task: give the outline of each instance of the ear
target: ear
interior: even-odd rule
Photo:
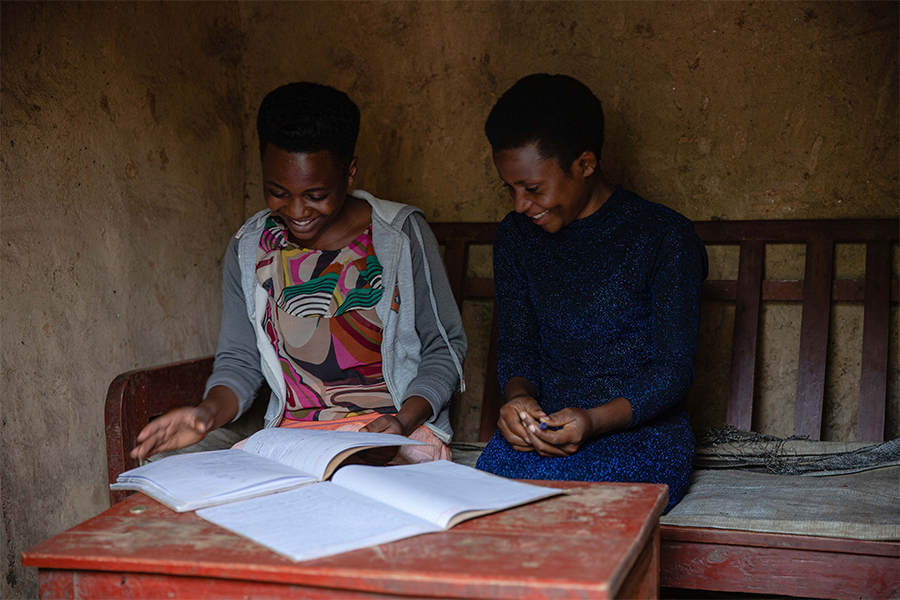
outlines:
[[[348,169],[347,182],[347,186],[348,188],[352,187],[355,180],[355,176],[357,172],[358,163],[356,155],[352,159]]]
[[[598,162],[595,154],[591,151],[585,151],[573,162],[572,169],[572,173],[578,173],[582,178],[586,178],[592,175],[597,169],[597,164]]]

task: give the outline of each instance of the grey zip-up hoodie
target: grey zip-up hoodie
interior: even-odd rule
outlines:
[[[425,424],[442,441],[449,442],[452,436],[448,406],[450,398],[457,389],[464,389],[463,365],[467,344],[460,315],[449,285],[437,242],[419,209],[407,205],[381,200],[360,189],[350,194],[368,202],[372,208],[372,234],[375,253],[383,268],[382,277],[383,294],[375,309],[383,325],[381,352],[384,379],[397,410],[408,397],[422,396],[431,404],[434,414]],[[225,385],[237,395],[239,403],[238,417],[249,408],[264,378],[272,391],[265,417],[265,427],[278,426],[285,411],[286,387],[277,355],[261,324],[268,295],[258,282],[256,272],[257,249],[269,209],[264,209],[249,219],[233,237],[226,252],[223,268],[223,313],[213,372],[207,382],[205,395],[215,385]],[[399,311],[391,310],[395,285],[399,290]]]

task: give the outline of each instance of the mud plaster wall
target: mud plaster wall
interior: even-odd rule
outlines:
[[[603,166],[609,178],[696,219],[898,217],[898,11],[894,3],[610,3],[241,3],[2,4],[2,155],[2,283],[0,321],[3,385],[0,426],[3,572],[0,597],[36,595],[36,574],[17,565],[21,550],[107,507],[102,408],[106,386],[121,371],[210,353],[217,335],[220,256],[228,237],[245,216],[262,207],[253,116],[263,93],[287,80],[310,79],[344,88],[362,108],[359,186],[380,196],[419,205],[432,221],[499,220],[510,208],[494,172],[480,126],[494,100],[520,76],[534,71],[565,72],[585,81],[605,103],[608,124]],[[800,313],[792,306],[766,306],[758,426],[772,433],[789,433]],[[832,324],[838,359],[830,369],[826,437],[852,440],[861,329],[860,307],[837,306]],[[697,379],[690,400],[696,426],[721,423],[728,367],[720,361],[731,340],[730,313],[723,306],[704,313]],[[471,346],[467,368],[471,388],[453,410],[459,440],[474,439],[489,306],[472,302],[463,309]],[[767,276],[793,278],[803,273],[802,251],[781,247],[768,249]],[[897,311],[894,307],[888,435],[898,437]],[[859,248],[839,248],[837,269],[844,277],[859,277],[863,269]],[[736,273],[736,253],[713,248],[713,278]],[[490,252],[477,248],[476,271],[490,274]]]
[[[180,4],[2,3],[2,305],[2,420],[0,424],[3,560],[0,597],[37,596],[36,572],[22,568],[17,555],[28,547],[103,510],[108,504],[103,409],[107,385],[121,371],[212,353],[218,331],[220,260],[229,235],[243,221],[240,76],[236,67],[240,37],[236,7],[226,4],[184,5]]]

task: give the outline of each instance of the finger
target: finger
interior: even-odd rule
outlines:
[[[564,426],[558,429],[543,429],[537,428],[533,435],[543,441],[556,447],[560,447],[566,444],[571,444],[576,443],[579,438],[576,428],[569,426]],[[550,427],[555,427],[551,425]]]
[[[131,453],[132,458],[137,458],[142,459],[158,452],[157,447],[159,445],[160,437],[160,432],[157,431],[152,434],[152,437],[149,437],[135,447]]]
[[[146,449],[145,446],[147,445],[142,443],[137,445],[131,450],[130,455],[131,458],[135,458],[142,459],[146,457]]]
[[[204,434],[208,431],[211,426],[211,420],[206,420],[199,417],[193,414],[190,418],[187,424],[192,429],[199,433]]]
[[[565,456],[566,454],[559,448],[554,445],[549,443],[540,437],[544,433],[536,427],[530,426],[528,429],[528,434],[529,440],[536,451],[543,456]]]
[[[568,409],[563,409],[563,410],[555,412],[540,419],[540,421],[545,423],[551,427],[561,427],[574,420],[574,412]]]
[[[517,411],[514,415],[510,415],[510,418],[506,419],[505,423],[510,432],[517,437],[523,440],[527,439],[526,431],[527,425],[522,419],[522,414],[525,414],[525,419],[532,419],[528,414]]]
[[[516,433],[511,429],[506,421],[501,419],[498,423],[501,433],[510,445],[529,446],[524,428],[522,428],[522,434],[520,435]]]
[[[515,406],[516,412],[520,414],[524,412],[533,418],[537,419],[546,414],[535,400],[531,399],[530,400],[519,403]]]
[[[530,414],[523,411],[519,413],[520,422],[524,425],[522,426],[526,428],[530,425],[534,424],[532,425],[539,426],[541,416],[543,413],[539,415]]]
[[[213,422],[213,415],[207,411],[199,409],[195,409],[185,416],[185,423],[193,430],[201,434],[205,434],[212,428]]]
[[[374,420],[367,425],[366,431],[380,433],[402,434],[402,427],[399,422],[394,416],[388,415],[384,415]]]
[[[380,416],[370,422],[360,429],[360,431],[369,432],[380,432],[384,430],[386,426],[384,416]]]
[[[147,424],[141,431],[135,440],[140,443],[144,441],[150,436],[155,434],[159,430],[160,424],[157,419]]]

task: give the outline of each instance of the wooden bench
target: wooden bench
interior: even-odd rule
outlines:
[[[821,436],[831,308],[834,301],[863,303],[864,315],[857,441],[884,441],[887,386],[890,303],[898,301],[898,281],[890,276],[891,245],[897,241],[900,224],[895,220],[859,220],[695,222],[695,230],[706,245],[739,245],[739,262],[737,280],[707,280],[703,287],[703,302],[724,301],[735,302],[729,393],[727,399],[727,423],[741,430],[750,430],[756,379],[762,301],[802,302],[802,309],[794,434],[818,441]],[[828,598],[892,598],[900,594],[900,543],[866,541],[692,527],[661,526],[661,585],[682,588]],[[494,298],[492,279],[469,275],[469,255],[471,247],[491,244],[497,227],[495,223],[438,223],[431,226],[444,247],[446,268],[458,302]],[[795,281],[765,281],[763,275],[766,244],[805,244],[805,278]],[[502,395],[496,375],[497,318],[494,310],[478,439],[486,442],[496,430]],[[835,243],[866,244],[865,280],[835,280],[834,275]]]
[[[857,440],[880,441],[884,439],[887,386],[890,303],[898,301],[898,281],[890,276],[891,245],[899,240],[897,220],[859,220],[695,222],[696,232],[707,245],[737,245],[740,249],[737,279],[704,282],[703,301],[733,301],[735,305],[729,393],[727,399],[727,423],[741,429],[751,429],[762,301],[802,302],[802,310],[794,433],[817,441],[821,436],[830,315],[833,302],[863,303],[864,315]],[[900,593],[900,543],[878,542],[690,527],[662,527],[661,586],[829,598],[893,597]],[[152,418],[175,406],[199,403],[204,384],[212,368],[212,356],[123,374],[110,385],[106,403],[107,454],[110,483],[123,471],[138,465],[127,455],[142,427]],[[469,275],[470,250],[474,246],[492,244],[497,223],[436,223],[431,226],[444,248],[444,257],[452,289],[460,306],[467,300],[491,300],[494,295],[492,278]],[[795,281],[767,281],[762,278],[766,244],[806,244],[805,278]],[[493,313],[478,439],[486,442],[495,431],[502,395],[496,375],[497,311]],[[865,280],[834,280],[835,243],[866,244]],[[111,492],[111,503],[121,501],[128,492]]]

